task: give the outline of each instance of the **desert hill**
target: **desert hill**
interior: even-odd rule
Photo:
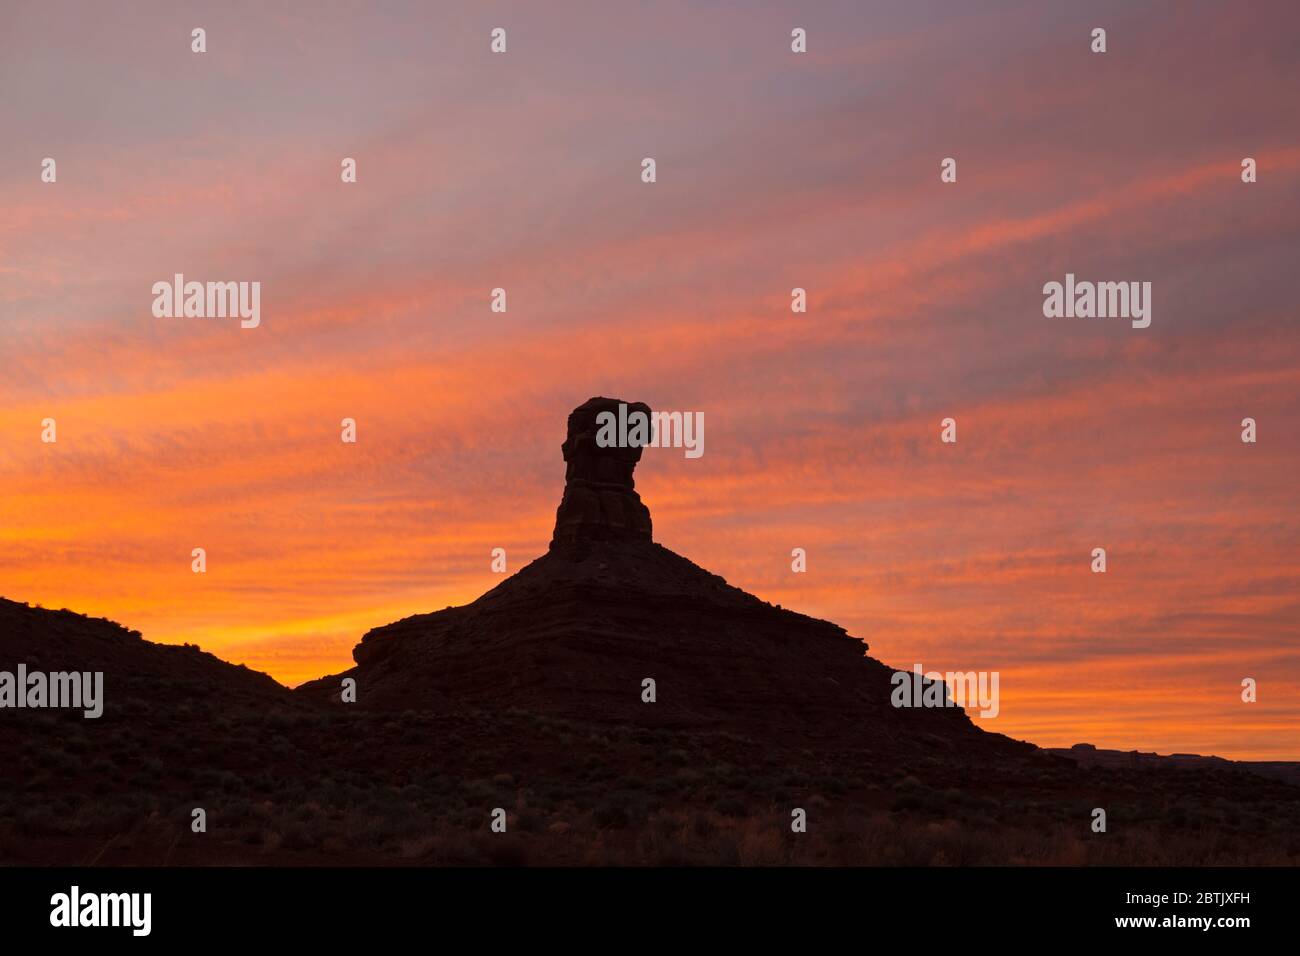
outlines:
[[[295,705],[291,692],[266,674],[226,662],[192,645],[168,645],[145,641],[139,633],[107,619],[93,618],[68,610],[50,610],[0,598],[0,670],[13,672],[17,665],[26,664],[28,671],[104,672],[105,694],[111,705],[130,698],[146,700],[153,707],[163,708],[202,698],[218,699],[230,704]]]

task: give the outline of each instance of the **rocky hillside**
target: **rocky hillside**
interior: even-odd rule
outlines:
[[[162,709],[199,698],[213,698],[232,704],[291,705],[295,702],[290,691],[265,674],[225,662],[193,645],[164,645],[143,640],[140,633],[106,619],[90,617],[67,610],[50,610],[0,598],[0,670],[14,673],[20,663],[30,672],[104,672],[105,715],[111,715],[116,705],[131,698]]]

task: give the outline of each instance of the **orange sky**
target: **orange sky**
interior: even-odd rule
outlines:
[[[990,5],[965,12],[826,2],[796,16],[779,6],[532,5],[328,7],[311,17],[166,5],[103,12],[16,5],[0,32],[0,277],[0,595],[114,618],[161,642],[189,642],[292,683],[343,668],[367,628],[473,598],[496,582],[488,557],[500,545],[514,570],[545,550],[564,478],[559,449],[568,410],[595,394],[706,414],[705,456],[649,450],[636,476],[661,542],[765,599],[841,623],[892,666],[1001,671],[1001,715],[983,726],[1031,741],[1300,760],[1299,600],[1300,343],[1293,278],[1300,234],[1294,7],[1263,3],[1252,17],[1204,4]],[[1043,319],[1041,286],[1065,275],[1153,282],[1153,323]],[[180,272],[193,279],[262,282],[262,321],[153,318],[151,284]],[[1110,52],[1087,52],[1093,20],[1109,26]],[[509,53],[488,53],[489,28],[509,28]],[[791,26],[808,28],[810,53],[788,53]],[[189,53],[192,26],[208,29],[209,53]],[[808,289],[809,313],[790,314],[791,287]],[[489,313],[489,290],[507,288],[509,313]],[[958,158],[958,183],[938,182],[942,157]],[[1258,159],[1259,183],[1240,183],[1241,157]],[[1238,440],[1243,416],[1259,421],[1258,445]],[[358,444],[339,442],[340,418],[358,420]],[[658,159],[659,182],[639,182],[641,157]],[[357,158],[359,182],[339,182],[341,157]],[[1090,550],[1107,548],[1108,574],[1089,573]],[[945,416],[958,420],[958,444],[937,441]],[[1239,701],[1244,676],[1259,680],[1259,703]],[[808,549],[808,574],[789,571],[794,546]],[[190,573],[190,550],[207,549],[208,573]],[[44,156],[58,160],[58,183],[39,182]],[[58,443],[39,441],[44,417],[58,420]]]

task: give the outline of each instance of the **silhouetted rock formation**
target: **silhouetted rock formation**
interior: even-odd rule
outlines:
[[[358,707],[384,709],[518,708],[576,719],[664,726],[717,728],[793,743],[836,738],[882,750],[971,750],[1022,745],[977,729],[960,709],[893,708],[890,702],[892,669],[866,656],[867,645],[834,624],[770,605],[650,540],[650,514],[632,488],[632,472],[642,450],[596,447],[596,413],[617,410],[618,400],[595,398],[576,409],[568,421],[566,486],[550,551],[468,605],[411,617],[370,631],[353,651],[357,668],[303,685],[298,691],[319,700],[339,700],[341,676],[357,678]],[[656,702],[642,702],[644,679],[656,681]]]
[[[638,411],[649,417],[650,407],[643,403],[624,403],[618,399],[594,397],[575,409],[568,417],[567,437],[561,447],[567,467],[564,494],[559,506],[551,546],[588,540],[607,540],[625,538],[651,539],[652,529],[649,511],[634,489],[633,471],[642,454],[642,447],[602,447],[597,444],[597,417],[602,411],[618,415],[620,405],[626,405],[626,414]]]

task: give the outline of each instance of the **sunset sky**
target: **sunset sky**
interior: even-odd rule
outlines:
[[[565,415],[595,394],[705,413],[705,455],[649,449],[635,475],[660,542],[760,597],[843,625],[893,667],[1000,671],[1001,714],[980,726],[1034,742],[1300,760],[1300,108],[1300,6],[1278,3],[615,3],[3,4],[0,25],[0,596],[117,619],[155,642],[189,642],[292,684],[351,666],[350,649],[371,626],[472,599],[496,583],[489,552],[504,546],[513,572],[546,550],[563,484]],[[173,277],[262,282],[261,327],[241,330],[237,319],[154,318],[151,286]],[[1065,277],[1152,282],[1153,322],[1044,318],[1042,285]],[[508,53],[490,53],[489,30],[507,28]],[[790,53],[791,28],[807,29],[809,53]],[[940,419],[957,419],[958,443],[940,443]],[[340,442],[341,418],[357,419],[358,444]],[[1258,680],[1259,703],[1240,701],[1241,678]],[[808,314],[790,312],[794,286],[808,289]],[[508,313],[489,312],[492,288],[507,289]],[[1090,573],[1092,548],[1107,549],[1108,573]],[[942,158],[958,160],[958,182],[939,182]],[[807,549],[808,573],[791,573],[791,548]],[[1258,183],[1241,182],[1242,157],[1258,160]],[[1095,26],[1108,29],[1108,52],[1089,52]],[[342,158],[357,159],[358,183],[340,182]],[[656,158],[658,182],[641,183],[641,158]],[[192,548],[207,549],[208,573],[191,573]],[[1245,416],[1258,420],[1258,443],[1239,440]],[[190,52],[192,28],[207,30],[207,53]],[[57,160],[57,183],[40,181],[43,158]],[[57,420],[57,444],[40,441],[44,418]]]

